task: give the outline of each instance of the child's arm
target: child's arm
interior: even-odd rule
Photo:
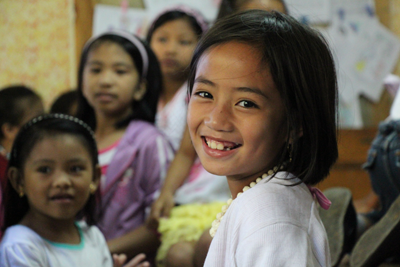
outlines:
[[[174,195],[176,191],[183,183],[188,176],[190,172],[191,167],[196,158],[196,153],[191,142],[189,132],[187,126],[186,127],[182,139],[180,147],[177,153],[168,170],[164,184],[161,190],[160,195],[157,200],[153,203],[148,221],[149,226],[155,230],[158,226],[158,222],[161,217],[169,217],[170,211],[174,206]]]
[[[131,258],[141,253],[144,253],[149,256],[154,253],[155,249],[159,246],[160,242],[157,234],[154,230],[150,229],[144,225],[143,225],[130,232],[122,236],[108,241],[107,244],[111,253],[114,254],[126,254],[127,258]]]

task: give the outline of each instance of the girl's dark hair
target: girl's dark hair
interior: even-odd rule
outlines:
[[[50,108],[50,113],[58,113],[70,115],[76,115],[73,112],[74,105],[78,104],[77,103],[78,95],[78,91],[76,90],[72,90],[63,93],[56,98],[52,104]]]
[[[213,47],[229,42],[238,42],[247,44],[257,48],[261,53],[262,57],[260,61],[270,72],[275,85],[281,96],[286,109],[288,138],[287,144],[291,143],[291,148],[286,146],[282,148],[279,165],[284,165],[287,171],[294,174],[307,184],[315,184],[323,180],[329,173],[330,168],[338,158],[337,137],[337,82],[334,61],[328,45],[320,33],[298,22],[292,17],[276,12],[270,12],[259,10],[251,10],[226,17],[217,22],[200,40],[195,50],[191,65],[191,72],[189,78],[189,91],[193,88],[198,62],[204,52]],[[284,163],[291,158],[291,162]]]
[[[31,89],[25,86],[21,85],[15,85],[4,88],[0,91],[0,127],[6,123],[15,126],[20,126],[25,114],[29,112],[29,108],[38,103],[41,103],[41,98]],[[0,139],[1,141],[4,137],[3,131],[0,130]],[[23,105],[22,101],[27,101],[28,106]]]
[[[78,104],[77,117],[86,122],[92,129],[96,129],[96,123],[94,110],[83,95],[83,73],[88,57],[89,52],[105,43],[114,43],[120,46],[129,54],[133,61],[141,79],[139,82],[146,82],[146,91],[143,97],[140,101],[133,100],[131,105],[133,111],[131,115],[117,123],[116,127],[121,128],[127,126],[131,120],[143,120],[154,124],[159,96],[162,89],[162,76],[159,64],[157,59],[150,47],[138,38],[136,37],[143,45],[147,54],[148,60],[148,68],[145,77],[143,77],[143,61],[140,51],[134,43],[116,33],[110,33],[108,34],[103,34],[98,38],[94,40],[90,40],[90,44],[83,49],[80,62],[78,76]]]
[[[232,14],[238,12],[238,11],[243,4],[245,4],[250,1],[255,1],[253,0],[222,0],[221,2],[216,20],[218,20],[224,17]],[[288,14],[288,10],[284,0],[272,0],[280,3],[283,5],[284,11],[287,15]]]
[[[175,10],[170,10],[162,14],[154,20],[149,29],[146,39],[148,43],[150,43],[153,35],[157,28],[161,27],[161,26],[170,21],[173,21],[179,19],[187,19],[193,30],[199,38],[200,38],[204,31],[202,26],[198,20],[192,15],[182,10],[177,9]],[[200,14],[197,16],[201,16]],[[191,11],[194,12],[196,11]]]
[[[95,170],[98,163],[98,155],[97,148],[93,133],[89,126],[77,118],[68,115],[60,114],[51,114],[35,117],[24,125],[19,132],[13,144],[8,165],[8,169],[14,166],[23,177],[23,170],[27,159],[37,143],[46,138],[67,134],[75,136],[79,139],[86,148],[91,157],[93,170],[93,175],[95,175]],[[29,204],[26,196],[20,197],[18,193],[13,187],[9,179],[5,188],[4,203],[4,222],[3,229],[19,223],[29,210]],[[91,194],[86,204],[78,216],[78,218],[84,218],[90,226],[96,223],[99,215],[96,210],[96,203],[100,198],[100,193],[98,189],[95,194]]]

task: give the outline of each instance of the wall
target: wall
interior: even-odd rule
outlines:
[[[0,4],[0,88],[11,84],[22,83],[37,90],[44,100],[47,107],[58,93],[75,86],[75,77],[74,6],[73,0],[20,0],[6,1],[2,0]]]

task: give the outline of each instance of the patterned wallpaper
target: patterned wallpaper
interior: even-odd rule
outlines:
[[[43,98],[46,108],[59,93],[76,86],[76,75],[74,27],[74,0],[0,0],[0,88],[13,84],[24,84],[36,90]]]

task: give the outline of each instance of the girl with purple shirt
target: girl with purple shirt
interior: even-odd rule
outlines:
[[[159,189],[173,154],[172,149],[169,143],[154,125],[156,111],[159,95],[162,87],[161,74],[157,60],[150,48],[135,36],[125,32],[113,30],[94,37],[87,42],[82,53],[78,81],[79,102],[78,107],[78,116],[94,129],[96,141],[99,148],[99,161],[102,172],[102,176],[100,185],[102,202],[100,211],[101,215],[98,226],[107,239],[111,253],[124,253],[131,257],[140,253],[146,253],[150,260],[159,243],[158,234],[144,225],[148,209],[151,205],[155,194]]]

